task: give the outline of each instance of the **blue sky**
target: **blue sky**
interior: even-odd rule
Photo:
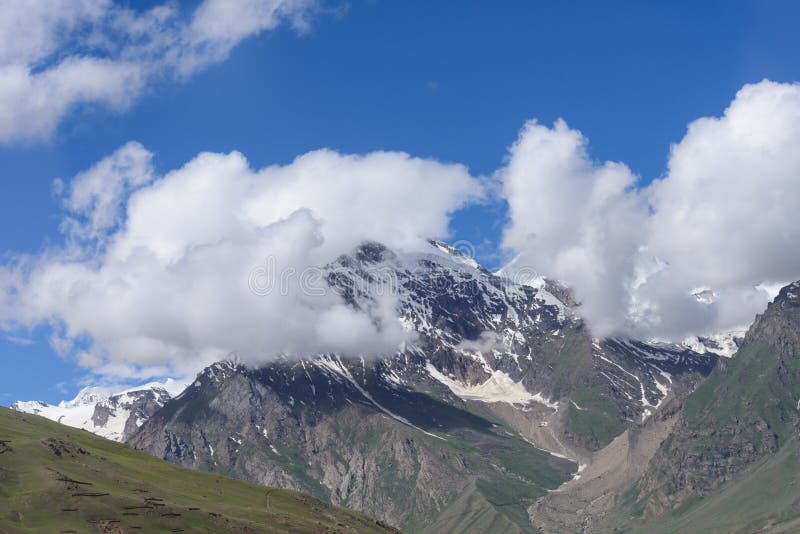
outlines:
[[[242,151],[255,167],[288,162],[298,155],[323,146],[352,154],[387,149],[468,165],[473,174],[489,174],[500,166],[524,122],[534,117],[548,126],[560,116],[589,139],[592,158],[626,162],[644,183],[664,174],[670,145],[682,139],[688,122],[700,116],[719,115],[743,85],[767,78],[782,82],[800,81],[800,4],[791,1],[715,2],[508,2],[406,2],[354,0],[346,8],[319,15],[309,32],[301,34],[286,26],[243,40],[226,58],[179,83],[165,79],[150,86],[128,111],[119,112],[88,105],[67,115],[54,134],[45,140],[20,141],[0,146],[0,249],[5,253],[36,252],[49,243],[59,243],[60,202],[52,193],[53,178],[68,179],[132,139],[155,153],[155,167],[161,171],[173,169],[203,151]],[[0,403],[32,398],[53,401],[73,395],[86,371],[54,354],[40,333],[33,334],[33,345],[0,339],[4,370],[0,378]],[[485,263],[498,266],[496,245],[506,216],[503,203],[465,209],[452,221],[453,237],[484,244],[478,251]]]

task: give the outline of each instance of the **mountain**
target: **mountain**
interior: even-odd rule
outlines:
[[[800,527],[800,487],[797,483],[800,461],[800,281],[783,288],[764,313],[756,317],[732,359],[723,358],[707,379],[686,397],[674,397],[642,425],[629,428],[599,452],[581,477],[538,499],[529,511],[535,525],[545,531],[578,532],[797,532]]]
[[[712,353],[720,356],[731,357],[737,352],[743,341],[746,333],[746,329],[719,333],[708,336],[692,336],[687,338],[683,341],[683,345],[698,353]]]
[[[294,532],[349,532],[380,533],[397,532],[390,527],[353,511],[337,508],[300,493],[250,484],[220,476],[180,468],[114,442],[32,415],[0,408],[0,533],[40,532],[207,532],[263,533]]]
[[[330,357],[302,363],[289,361],[253,370],[228,362],[209,367],[188,390],[155,414],[130,441],[131,445],[184,466],[213,471],[269,485],[302,490],[329,501],[360,510],[372,510],[389,523],[415,532],[468,490],[477,499],[494,499],[493,523],[513,532],[523,530],[525,505],[569,478],[576,467],[573,463],[542,452],[488,414],[483,417],[412,390],[387,384],[375,369]]]
[[[791,479],[783,496],[796,495],[798,499],[774,516],[759,517],[754,506],[742,527],[749,529],[760,523],[773,524],[800,516],[800,493],[795,486],[798,463],[800,428],[800,281],[783,288],[764,313],[758,316],[746,335],[741,348],[733,359],[719,366],[704,384],[687,398],[679,420],[651,463],[647,473],[630,492],[631,510],[646,518],[666,514],[674,517],[678,508],[685,514],[707,500],[719,499],[719,490],[738,485],[745,486],[762,477],[763,472],[778,464],[790,467]],[[784,480],[780,475],[757,484],[763,490]],[[774,504],[781,501],[758,502],[762,504]]]
[[[18,401],[11,405],[12,410],[39,415],[70,426],[87,430],[103,437],[117,441],[125,441],[137,431],[140,425],[175,395],[181,392],[185,387],[186,383],[169,379],[164,383],[155,382],[116,392],[109,388],[97,387],[85,387],[72,401],[63,401],[56,405],[52,405],[39,401]]]
[[[373,311],[388,287],[396,298],[396,311],[412,337],[394,356],[349,358],[331,353],[279,359],[254,369],[233,361],[217,363],[202,371],[188,388],[152,415],[129,441],[135,447],[178,464],[261,483],[305,491],[333,503],[352,507],[410,531],[532,531],[528,507],[567,481],[580,477],[579,470],[618,437],[654,419],[664,408],[692,391],[719,362],[716,354],[700,354],[682,345],[658,344],[626,339],[593,340],[567,287],[545,279],[524,285],[491,273],[443,243],[433,241],[428,252],[398,254],[377,243],[367,243],[325,267],[327,284],[357,310]]]

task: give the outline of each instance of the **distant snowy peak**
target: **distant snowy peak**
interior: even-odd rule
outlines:
[[[169,379],[164,382],[153,382],[116,392],[111,388],[93,386],[82,389],[74,399],[60,402],[57,406],[38,401],[17,401],[10,407],[14,410],[42,416],[60,423],[89,431],[106,438],[118,441],[124,441],[134,433],[138,427],[158,409],[185,388],[185,382]]]
[[[705,336],[692,336],[685,339],[682,344],[688,348],[700,354],[711,353],[725,357],[733,357],[743,340],[746,333],[746,329],[738,329],[733,331]]]
[[[74,399],[67,401],[61,401],[58,405],[59,408],[66,409],[75,408],[92,405],[92,406],[107,399],[114,394],[113,389],[95,386],[88,386],[79,391]]]

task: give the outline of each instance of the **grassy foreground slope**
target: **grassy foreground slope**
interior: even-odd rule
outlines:
[[[0,533],[31,532],[249,532],[384,532],[393,530],[359,513],[335,507],[303,494],[245,483],[220,476],[181,468],[125,446],[39,417],[0,408]]]
[[[682,507],[646,525],[637,525],[634,531],[645,533],[707,533],[796,532],[800,531],[800,446],[797,439],[792,439],[775,455],[764,459],[749,468],[714,494],[689,501]]]
[[[687,500],[679,507],[655,518],[631,517],[626,513],[611,515],[598,531],[632,534],[708,534],[793,533],[800,532],[800,444],[797,438],[793,438],[774,455],[760,460],[740,473],[716,492]]]

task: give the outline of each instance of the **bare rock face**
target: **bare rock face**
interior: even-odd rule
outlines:
[[[416,528],[454,502],[467,486],[478,479],[518,481],[536,495],[565,481],[576,467],[571,462],[555,459],[490,421],[436,400],[383,382],[366,367],[330,357],[316,362],[284,362],[253,371],[231,363],[220,363],[206,370],[188,390],[153,416],[129,444],[184,466],[215,471],[264,484],[306,491],[332,502],[375,514],[391,524]],[[499,449],[525,458],[521,461],[497,461],[491,454]]]
[[[537,498],[569,479],[578,468],[575,462],[545,453],[545,449],[576,460],[609,444],[617,436],[656,415],[670,399],[692,390],[717,364],[716,355],[700,355],[682,346],[650,344],[626,339],[593,340],[567,288],[550,281],[532,288],[495,275],[443,243],[432,242],[430,252],[400,255],[376,243],[367,243],[325,268],[327,284],[352,307],[367,311],[375,307],[381,290],[392,287],[403,324],[417,336],[392,357],[347,359],[335,354],[310,355],[304,359],[279,360],[256,370],[233,362],[218,362],[200,373],[193,384],[149,418],[129,441],[134,446],[181,465],[214,471],[261,483],[306,491],[337,504],[352,507],[408,530],[499,528],[513,532],[532,529],[526,510]]]

